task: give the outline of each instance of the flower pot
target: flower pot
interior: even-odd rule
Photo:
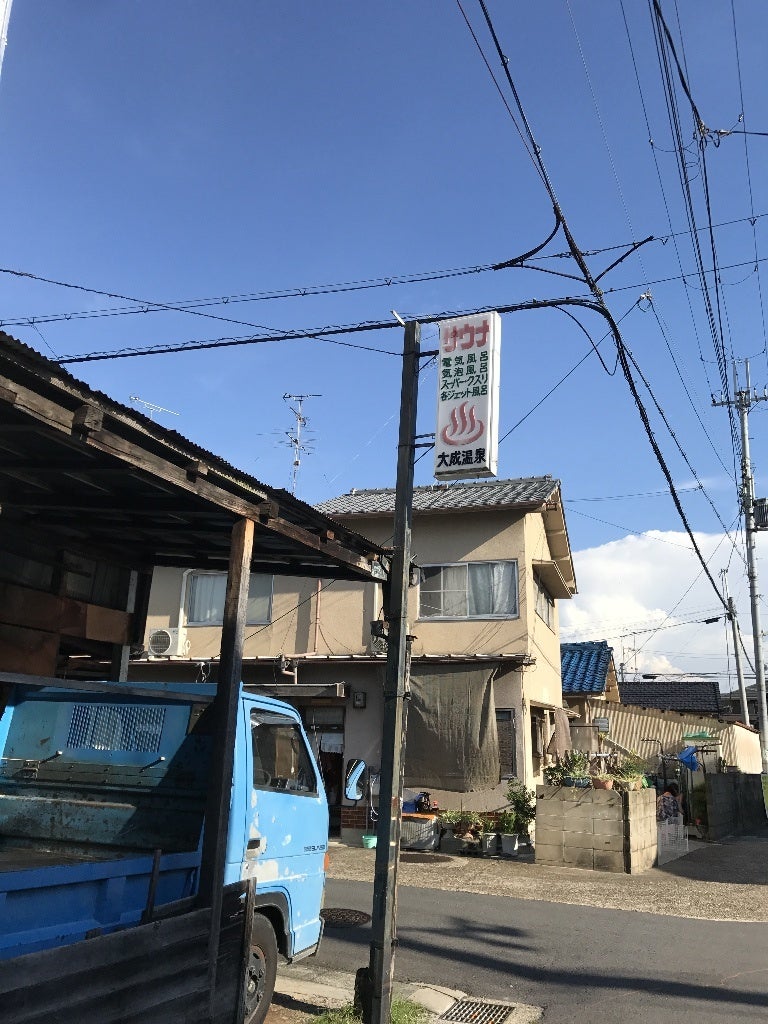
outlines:
[[[590,788],[591,784],[591,779],[588,777],[578,777],[573,779],[573,785],[577,788]]]
[[[455,832],[451,829],[446,829],[441,837],[439,847],[441,853],[452,854],[457,854],[463,852],[467,845],[466,841],[456,836]]]
[[[497,850],[497,833],[488,833],[484,832],[481,836],[481,850],[483,855],[492,856],[496,854]]]
[[[517,833],[511,834],[501,833],[501,841],[502,853],[504,856],[515,857],[518,855],[518,844],[519,836]]]
[[[575,785],[575,781],[574,777],[570,776],[564,776],[562,779],[562,785],[568,787],[572,787]]]
[[[613,789],[614,782],[613,778],[607,778],[603,779],[599,778],[592,778],[592,785],[595,790],[609,790]]]

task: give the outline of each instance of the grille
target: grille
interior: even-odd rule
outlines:
[[[74,706],[66,746],[73,749],[154,752],[159,750],[165,714],[165,708],[149,707],[127,707],[119,705],[93,704],[78,704]]]
[[[461,1022],[461,1024],[502,1024],[514,1009],[514,1005],[486,1002],[478,1000],[463,999],[458,1001],[448,1010],[437,1019],[454,1022]]]

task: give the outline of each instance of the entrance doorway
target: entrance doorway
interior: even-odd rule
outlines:
[[[329,833],[334,836],[340,835],[341,813],[341,804],[343,788],[344,760],[344,718],[345,710],[343,706],[307,706],[303,710],[305,728],[320,768],[329,808]]]

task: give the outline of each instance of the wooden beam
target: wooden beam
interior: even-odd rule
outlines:
[[[252,520],[240,519],[232,530],[231,555],[225,596],[217,692],[214,704],[214,738],[212,756],[212,776],[209,788],[205,822],[199,892],[200,906],[211,906],[212,916],[209,946],[209,989],[212,1001],[215,986],[228,831],[235,743],[240,694],[241,671],[254,532]]]
[[[354,553],[344,545],[329,541],[324,542],[308,529],[289,523],[281,517],[273,515],[268,495],[255,493],[251,499],[243,498],[201,476],[190,479],[188,460],[182,466],[149,452],[104,426],[109,417],[103,417],[101,430],[95,427],[98,419],[93,413],[94,406],[81,407],[74,412],[26,387],[10,382],[18,395],[16,408],[40,420],[42,425],[70,438],[85,426],[89,431],[80,437],[87,450],[98,450],[190,494],[195,495],[239,517],[254,519],[262,515],[261,528],[297,543],[322,551],[329,561],[342,565],[358,578],[369,579],[376,574],[372,569],[373,558]],[[138,426],[127,421],[126,426],[138,431]],[[10,383],[0,376],[0,387]],[[163,444],[161,440],[152,437],[154,445]],[[175,453],[180,460],[184,458],[181,453]],[[209,476],[215,469],[209,466]],[[92,412],[83,412],[84,407]]]

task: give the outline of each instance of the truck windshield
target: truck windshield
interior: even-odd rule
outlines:
[[[251,710],[251,727],[253,758],[253,784],[256,789],[286,790],[304,795],[317,795],[317,778],[311,760],[298,724],[290,717],[269,711]]]

